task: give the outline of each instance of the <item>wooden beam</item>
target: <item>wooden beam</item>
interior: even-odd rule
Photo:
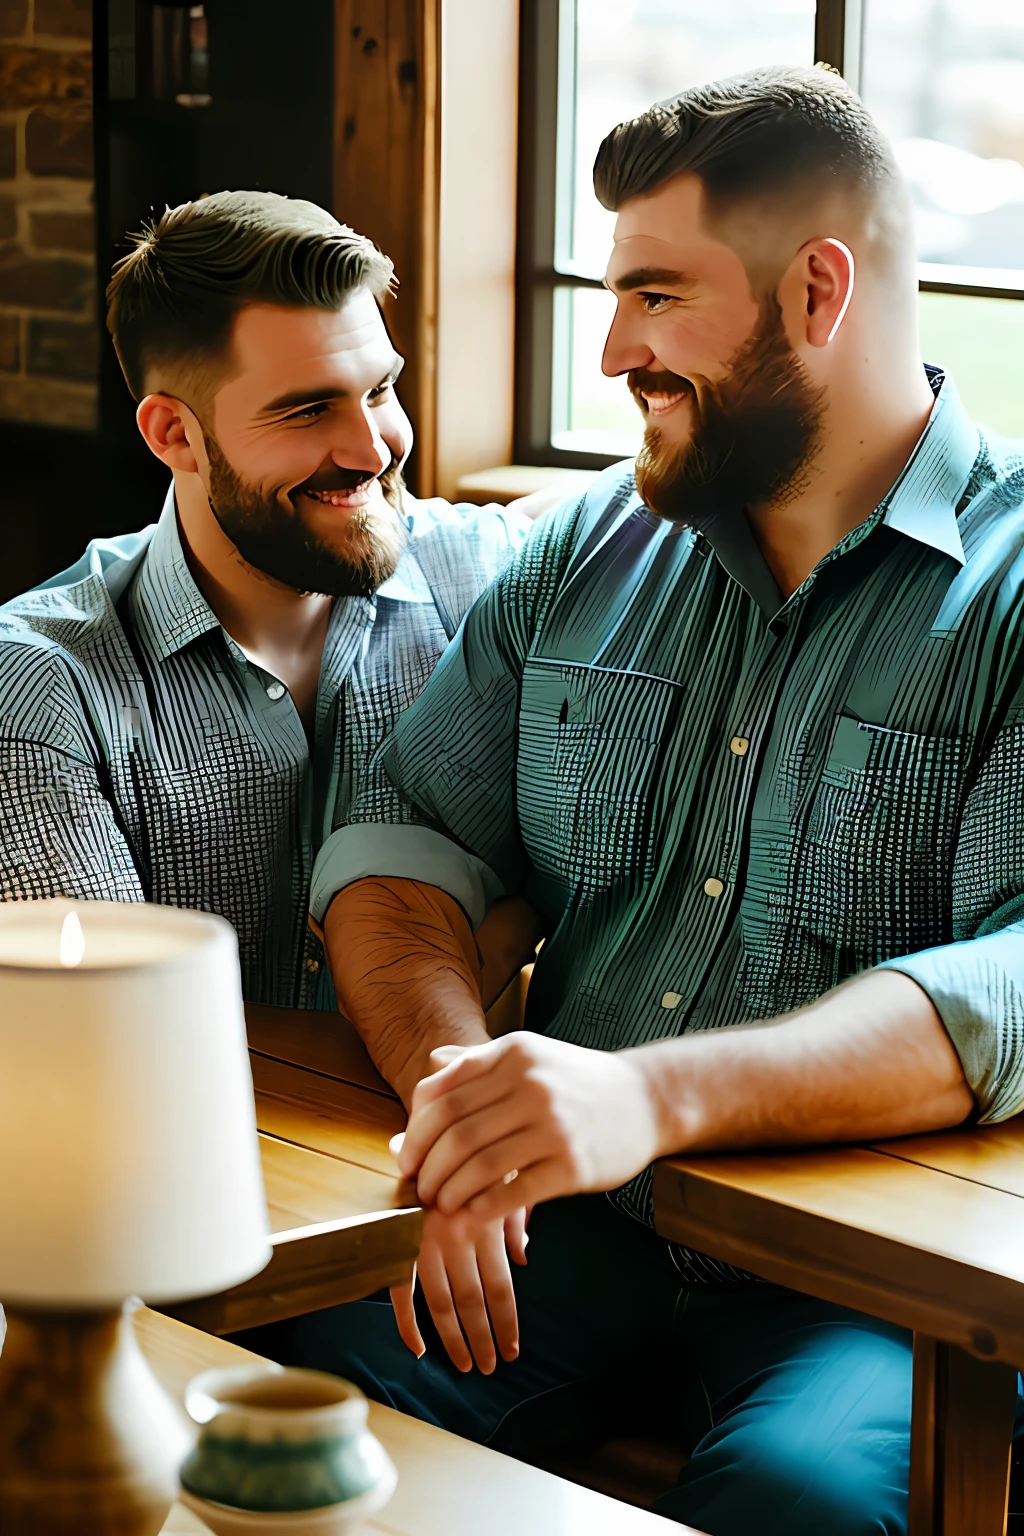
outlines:
[[[437,241],[440,164],[440,0],[336,0],[334,214],[371,239],[393,260],[400,285],[397,298],[386,305],[385,316],[397,349],[408,359],[401,390],[404,405],[415,426],[417,446],[407,472],[411,488],[419,495],[433,495],[436,469]]]
[[[1010,1444],[1016,1398],[1017,1371],[1015,1366],[979,1360],[956,1347],[922,1335],[914,1337],[909,1536],[1005,1536],[1009,1488]]]

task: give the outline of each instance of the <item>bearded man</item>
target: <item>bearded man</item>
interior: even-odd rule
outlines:
[[[0,609],[0,899],[70,897],[159,902],[221,913],[237,930],[245,998],[278,1005],[334,1005],[322,948],[307,924],[309,881],[317,850],[360,802],[380,812],[397,800],[385,775],[369,767],[373,750],[428,676],[470,604],[506,564],[530,525],[521,513],[416,500],[404,491],[401,469],[413,437],[394,390],[401,364],[378,306],[392,284],[392,263],[369,242],[316,206],[267,193],[220,193],[165,212],[116,266],[108,291],[108,322],[145,441],[173,476],[160,522],[140,534],[93,543],[76,566]]]
[[[613,130],[598,153],[594,185],[618,220],[606,281],[617,301],[603,368],[626,376],[647,420],[644,452],[531,533],[523,552],[482,599],[384,750],[386,767],[420,824],[343,828],[323,845],[313,882],[341,1004],[412,1111],[400,1162],[428,1206],[420,1303],[396,1292],[400,1340],[385,1306],[371,1300],[302,1320],[294,1356],[341,1371],[395,1406],[512,1452],[571,1429],[611,1375],[646,1364],[670,1399],[696,1413],[693,1456],[658,1511],[717,1536],[897,1536],[906,1526],[912,1338],[898,1327],[781,1289],[660,1240],[651,1229],[651,1164],[670,1152],[886,1137],[1013,1115],[1024,1107],[1024,485],[1019,447],[991,441],[968,422],[950,379],[919,360],[911,209],[890,148],[852,90],[822,70],[767,69],[688,92]],[[530,985],[525,1031],[486,1042],[472,932],[497,897],[526,896],[547,936]],[[500,1222],[531,1207],[529,1263],[515,1273],[514,1312],[488,1258]]]

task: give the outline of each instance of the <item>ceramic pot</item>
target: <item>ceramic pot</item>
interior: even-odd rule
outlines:
[[[188,1386],[185,1407],[201,1427],[197,1444],[181,1467],[182,1500],[219,1536],[245,1536],[294,1530],[308,1536],[332,1536],[381,1509],[393,1493],[398,1474],[383,1448],[367,1427],[367,1401],[354,1385],[327,1373],[283,1368],[267,1362],[203,1373]]]

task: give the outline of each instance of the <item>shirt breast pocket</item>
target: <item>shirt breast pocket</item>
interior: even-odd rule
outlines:
[[[970,740],[905,733],[840,715],[836,723],[828,759],[811,804],[803,853],[797,875],[802,924],[850,951],[856,964],[863,965],[946,941],[951,935],[952,864],[970,754]]]
[[[587,900],[624,882],[639,885],[651,877],[655,853],[655,810],[660,763],[683,693],[681,684],[655,676],[532,657],[527,661],[522,681],[517,768],[517,807],[523,839],[535,870],[555,881],[568,894]]]

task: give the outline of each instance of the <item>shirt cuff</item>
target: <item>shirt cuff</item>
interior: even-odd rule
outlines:
[[[1019,923],[1001,932],[886,961],[877,968],[895,970],[912,978],[929,995],[959,1056],[965,1076],[978,1104],[980,1124],[1005,1120],[1024,1109],[1024,933]]]
[[[311,885],[310,916],[317,923],[321,923],[334,896],[346,886],[366,877],[406,878],[437,887],[451,896],[463,909],[474,931],[479,927],[490,905],[505,892],[491,868],[442,834],[423,826],[406,824],[353,823],[337,830],[323,843],[315,862]]]

